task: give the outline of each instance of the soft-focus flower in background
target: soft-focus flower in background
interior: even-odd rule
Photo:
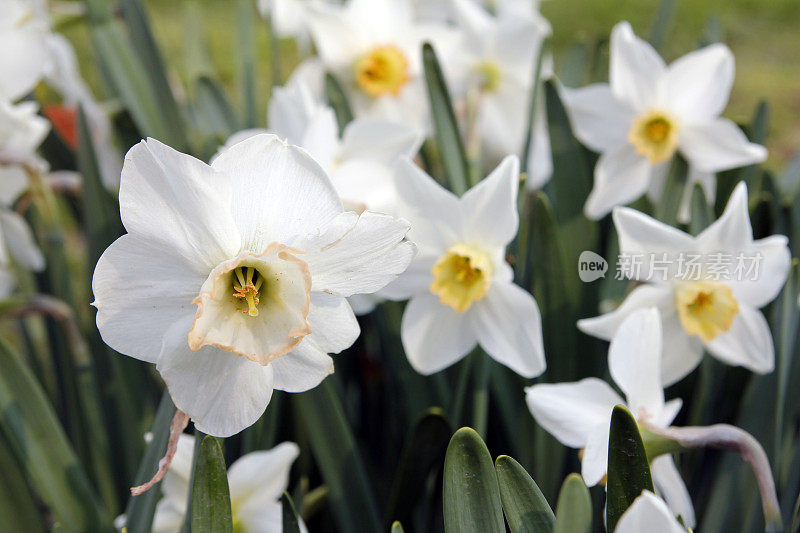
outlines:
[[[0,0],[0,73],[0,100],[15,101],[23,97],[33,89],[45,74],[49,54],[46,40],[48,33],[48,25],[41,19],[34,3],[21,0]]]
[[[654,427],[668,427],[681,409],[682,402],[679,398],[665,402],[661,374],[662,334],[659,313],[654,307],[639,310],[629,315],[620,325],[611,342],[608,355],[608,363],[611,376],[626,396],[625,401],[606,382],[596,378],[588,378],[573,383],[539,384],[526,388],[526,397],[529,408],[537,422],[566,446],[582,449],[582,475],[589,486],[602,482],[607,470],[609,432],[612,410],[618,404],[627,405],[632,415],[640,422],[645,422]],[[671,456],[663,455],[653,460],[651,466],[653,480],[657,490],[663,495],[675,513],[682,516],[687,525],[694,527],[695,517],[691,499]]]
[[[651,45],[636,36],[626,21],[614,26],[611,37],[609,84],[596,84],[580,89],[563,89],[563,94],[577,137],[588,147],[601,153],[594,174],[594,187],[585,205],[585,213],[592,219],[601,218],[616,206],[624,205],[647,193],[655,202],[661,197],[671,158],[678,152],[687,160],[690,170],[681,213],[682,221],[689,217],[688,203],[693,183],[698,182],[704,186],[707,198],[715,198],[715,172],[761,162],[767,158],[767,149],[749,141],[735,123],[719,116],[727,105],[734,77],[734,58],[729,49],[720,43],[687,54],[667,66]]]
[[[649,491],[645,490],[621,516],[614,531],[618,533],[640,533],[646,531],[650,533],[686,533],[686,528],[681,525],[667,506],[665,502]]]
[[[516,207],[519,183],[519,163],[516,156],[509,156],[487,177],[459,198],[444,188],[408,159],[399,161],[397,178],[403,216],[412,221],[412,229],[408,236],[417,244],[419,253],[408,270],[381,293],[392,299],[410,299],[402,318],[401,335],[404,348],[411,365],[421,374],[431,374],[446,368],[462,358],[478,344],[493,358],[524,377],[536,377],[546,370],[539,309],[533,296],[512,282],[513,273],[505,258],[506,247],[517,233],[519,219]]]
[[[234,531],[242,533],[279,533],[283,530],[280,497],[288,486],[290,469],[299,452],[297,445],[291,442],[284,442],[269,450],[247,453],[231,464],[227,471]],[[185,434],[180,436],[176,453],[169,470],[161,484],[163,496],[157,503],[152,525],[152,533],[177,533],[182,531],[186,518],[195,443],[195,437]],[[121,529],[125,524],[125,516],[116,519],[116,525]],[[300,521],[301,531],[306,532],[305,524]]]
[[[626,316],[639,308],[654,306],[660,309],[665,340],[662,375],[665,386],[674,383],[688,374],[700,363],[704,348],[712,355],[727,364],[743,366],[757,373],[768,373],[774,369],[774,349],[769,325],[759,310],[776,297],[786,281],[791,260],[787,237],[780,234],[754,241],[748,210],[747,188],[742,181],[736,187],[722,216],[696,237],[664,224],[630,208],[616,208],[613,216],[622,256],[642,258],[641,265],[626,271],[628,278],[645,283],[635,288],[615,311],[594,318],[579,320],[578,327],[584,332],[606,340],[611,339]]]
[[[309,11],[312,37],[324,68],[334,73],[346,89],[356,116],[390,119],[427,132],[430,119],[422,73],[421,46],[424,41],[431,41],[441,54],[454,44],[455,32],[442,24],[416,22],[413,6],[408,0],[350,0],[343,6],[314,4]]]
[[[211,166],[151,139],[134,146],[127,155],[121,179],[120,204],[122,220],[128,232],[109,247],[98,262],[93,280],[98,329],[107,343],[121,353],[156,364],[176,405],[193,419],[197,428],[216,436],[230,436],[255,422],[263,414],[274,388],[295,393],[313,388],[334,369],[330,355],[351,346],[360,332],[346,296],[377,291],[406,269],[414,254],[414,245],[403,241],[409,223],[384,214],[344,212],[337,193],[319,165],[303,151],[269,135],[257,135],[232,146],[217,157]]]
[[[507,154],[521,154],[526,139],[531,93],[536,62],[544,40],[551,32],[549,23],[533,10],[521,10],[516,3],[505,3],[498,7],[495,17],[475,0],[451,0],[462,35],[458,54],[454,54],[449,67],[455,74],[468,117],[474,115],[474,125],[468,125],[480,139],[486,161],[493,165]],[[535,116],[534,132],[529,153],[527,187],[539,188],[548,180],[552,172],[552,159],[543,98],[538,98]],[[548,77],[551,69],[548,64],[544,77]]]

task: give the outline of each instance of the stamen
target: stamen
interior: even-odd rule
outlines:
[[[232,283],[233,291],[233,297],[244,300],[247,304],[247,309],[243,309],[241,312],[255,318],[259,313],[257,306],[260,304],[259,291],[263,283],[263,277],[252,267],[246,267],[246,274],[242,267],[238,267],[233,270],[235,278]],[[254,276],[257,276],[255,282],[253,280]]]

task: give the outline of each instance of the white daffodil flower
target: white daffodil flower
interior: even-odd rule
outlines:
[[[715,172],[765,161],[767,149],[749,141],[735,123],[720,116],[728,101],[734,77],[734,58],[729,49],[721,44],[714,44],[685,55],[667,66],[651,45],[634,35],[629,23],[621,22],[614,27],[611,36],[609,84],[595,84],[577,90],[563,89],[563,96],[577,137],[589,148],[601,153],[594,174],[594,187],[583,209],[589,218],[600,219],[615,206],[625,205],[648,191],[653,200],[660,198],[671,158],[677,151],[687,160],[690,168],[687,190],[697,181],[706,187],[707,196],[713,198],[712,182]],[[688,219],[688,193],[684,196],[683,219]]]
[[[360,330],[345,297],[377,291],[406,269],[415,252],[413,244],[404,241],[409,223],[383,214],[343,212],[339,197],[324,172],[307,153],[271,135],[257,135],[232,146],[209,165],[151,139],[135,145],[126,156],[121,178],[120,211],[127,234],[115,241],[100,258],[93,279],[98,328],[107,343],[121,353],[156,364],[177,407],[190,416],[201,431],[224,438],[252,425],[263,413],[274,389],[297,393],[314,387],[334,369],[329,353],[337,353],[353,344]]]
[[[232,517],[235,531],[243,533],[282,533],[282,506],[280,502],[281,495],[288,487],[291,466],[299,454],[299,447],[293,442],[283,442],[270,450],[253,452],[243,456],[230,465],[227,472],[231,501]],[[179,439],[176,453],[170,467],[161,484],[162,497],[157,503],[152,525],[152,533],[177,533],[182,531],[186,517],[195,443],[195,437],[183,433]],[[126,525],[124,514],[114,522],[119,530]],[[300,521],[300,531],[307,532],[305,524]]]
[[[519,163],[516,156],[509,156],[487,177],[459,198],[445,189],[409,160],[401,160],[397,166],[398,192],[406,210],[402,213],[412,221],[410,236],[419,247],[419,254],[406,272],[381,293],[391,299],[410,299],[402,317],[401,336],[406,354],[413,368],[425,375],[440,371],[464,357],[478,344],[494,359],[524,377],[539,376],[546,368],[543,345],[540,313],[534,297],[513,283],[513,272],[505,260],[505,248],[518,231],[517,199],[519,183]]]
[[[315,4],[309,8],[311,33],[322,63],[326,70],[333,72],[342,83],[349,96],[350,102],[356,116],[389,119],[427,132],[429,122],[427,96],[422,77],[421,44],[426,41],[432,41],[440,54],[447,53],[448,45],[454,44],[455,33],[445,26],[432,23],[423,23],[416,20],[413,6],[409,0],[350,0],[343,6]]]
[[[615,529],[615,533],[641,533],[645,531],[649,533],[687,533],[687,529],[680,524],[668,507],[665,502],[650,491],[645,490],[631,505],[620,518]]]
[[[488,161],[493,165],[508,153],[522,153],[528,127],[528,113],[536,61],[545,37],[551,32],[548,22],[532,10],[528,13],[517,9],[503,9],[493,16],[474,0],[451,0],[463,35],[459,53],[454,56],[450,70],[455,69],[459,87],[468,115],[474,113],[474,127]],[[529,152],[527,188],[539,189],[549,178],[552,172],[552,158],[543,97],[538,99],[535,117],[534,131]]]
[[[661,320],[657,308],[637,310],[622,322],[609,347],[608,361],[611,377],[627,397],[624,401],[609,384],[597,378],[588,378],[573,383],[539,384],[526,388],[526,402],[536,421],[564,445],[582,449],[582,475],[589,486],[596,485],[603,480],[607,472],[609,431],[613,407],[619,404],[627,405],[632,415],[640,422],[645,422],[654,427],[668,427],[681,408],[682,400],[676,399],[665,402],[661,374],[662,337]],[[651,468],[654,484],[676,513],[682,516],[687,525],[694,526],[695,517],[691,499],[671,456],[665,454],[652,461]]]
[[[749,217],[746,185],[742,182],[737,185],[722,216],[696,237],[687,234],[630,208],[615,208],[613,217],[620,244],[621,260],[625,262],[623,273],[632,280],[645,282],[633,290],[616,310],[598,317],[578,321],[579,330],[602,339],[610,339],[626,316],[638,308],[655,306],[660,309],[666,341],[664,349],[662,375],[665,385],[673,384],[687,375],[700,363],[704,349],[726,364],[743,366],[757,373],[770,373],[774,367],[774,350],[770,329],[763,315],[758,309],[766,305],[778,295],[787,277],[791,259],[787,238],[781,234],[754,241]]]
[[[376,119],[355,119],[346,126],[340,139],[334,110],[327,105],[315,100],[310,89],[299,83],[283,88],[275,88],[270,104],[269,121],[270,131],[305,149],[326,170],[346,209],[360,212],[368,210],[391,214],[396,211],[397,193],[395,189],[393,164],[398,157],[415,157],[423,140],[418,131],[400,123]]]
[[[22,0],[0,0],[0,70],[3,74],[0,78],[0,100],[15,101],[23,97],[32,90],[44,75],[48,60],[46,38],[49,32],[47,24],[42,22],[34,3]]]

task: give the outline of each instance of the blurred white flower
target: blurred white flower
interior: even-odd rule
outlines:
[[[74,49],[67,39],[60,34],[52,33],[47,38],[49,61],[46,77],[48,83],[60,93],[65,104],[73,108],[82,107],[87,121],[103,183],[106,188],[112,191],[118,191],[121,166],[121,155],[114,142],[112,127],[107,113],[96,100],[80,74]]]
[[[243,456],[230,465],[227,471],[231,502],[232,517],[235,531],[243,533],[282,533],[282,506],[280,502],[281,495],[288,488],[290,468],[300,452],[297,445],[291,442],[283,442],[270,450],[253,452]],[[161,484],[163,497],[157,503],[152,525],[152,533],[177,533],[182,531],[186,516],[190,486],[195,438],[184,433],[179,439],[177,451],[170,467]],[[125,520],[123,516],[115,522],[119,527],[124,526]],[[300,525],[301,531],[307,531],[301,520]]]
[[[537,422],[566,446],[582,449],[582,474],[587,484],[591,486],[601,482],[607,473],[609,432],[612,410],[618,404],[626,405],[637,420],[655,427],[668,427],[681,408],[682,402],[679,398],[665,403],[661,375],[662,333],[659,312],[654,307],[635,311],[622,322],[612,340],[609,348],[608,361],[611,376],[626,396],[625,401],[606,382],[596,378],[587,378],[574,383],[538,384],[525,389],[527,404]],[[654,484],[676,513],[682,516],[687,525],[693,528],[695,519],[694,510],[686,487],[670,455],[664,455],[653,460],[651,468]]]
[[[399,123],[376,119],[355,119],[346,126],[340,140],[335,114],[329,106],[315,101],[309,89],[297,83],[286,88],[276,88],[270,104],[269,129],[274,133],[307,150],[327,172],[346,209],[359,212],[368,210],[391,214],[396,211],[397,194],[395,190],[393,164],[398,157],[415,157],[422,142],[421,135],[414,129]]]
[[[47,24],[41,20],[35,3],[23,0],[0,0],[0,73],[0,100],[15,101],[21,98],[31,91],[44,75],[48,59],[48,52],[46,38],[49,32]]]
[[[665,385],[673,384],[688,374],[700,363],[704,348],[712,355],[727,364],[743,366],[757,373],[768,373],[774,369],[774,349],[769,327],[760,309],[777,296],[786,280],[791,260],[786,237],[780,234],[754,241],[749,217],[746,185],[742,182],[737,185],[722,216],[696,237],[689,235],[630,208],[615,208],[613,216],[622,256],[642,258],[641,264],[625,273],[630,279],[646,282],[635,288],[616,311],[578,322],[578,327],[587,334],[609,340],[626,317],[637,308],[655,306],[660,309],[666,342],[664,347],[662,377]],[[668,269],[660,268],[665,259]]]
[[[687,533],[686,528],[681,525],[667,506],[665,502],[649,491],[645,490],[631,505],[620,518],[615,529],[615,533],[640,533],[646,531],[650,533]]]
[[[509,156],[487,177],[459,198],[442,187],[409,160],[400,160],[397,177],[399,197],[407,210],[402,213],[412,221],[410,236],[419,247],[419,253],[408,270],[381,293],[392,299],[410,299],[402,318],[401,335],[404,348],[411,365],[421,374],[431,374],[446,368],[462,358],[478,344],[493,358],[524,377],[536,377],[545,370],[545,362],[539,309],[533,297],[512,282],[513,272],[505,260],[505,248],[515,236],[518,228],[517,198],[519,183],[519,163],[516,156]]]
[[[378,291],[406,268],[414,255],[414,245],[403,241],[409,223],[383,214],[343,212],[337,193],[319,165],[301,149],[286,144],[273,135],[257,135],[232,146],[217,157],[211,166],[150,139],[133,147],[127,154],[121,177],[120,204],[122,220],[128,233],[111,245],[97,263],[93,281],[98,328],[107,343],[121,353],[156,364],[177,407],[189,415],[203,432],[218,436],[235,434],[255,422],[263,413],[274,388],[294,393],[311,389],[334,370],[330,355],[351,346],[360,330],[345,297]]]
[[[550,24],[532,9],[526,11],[505,3],[494,17],[475,0],[451,0],[462,34],[458,55],[454,54],[448,69],[456,71],[457,85],[465,100],[468,116],[475,112],[475,128],[489,162],[494,164],[507,154],[522,153],[528,126],[528,115],[536,61],[545,37],[551,33]],[[552,160],[544,101],[540,96],[537,102],[533,135],[527,163],[528,177],[526,184],[530,189],[540,188],[549,178],[552,172]],[[549,77],[550,72],[544,72],[544,77]]]
[[[432,42],[440,54],[447,55],[447,51],[455,42],[455,32],[443,25],[416,21],[413,6],[408,0],[350,0],[343,6],[313,4],[310,10],[311,33],[323,66],[335,74],[348,93],[351,106],[356,116],[388,119],[414,127],[422,131],[428,131],[429,118],[427,96],[422,74],[421,46],[424,41]]]
[[[609,84],[596,84],[576,90],[564,89],[563,94],[577,137],[590,149],[601,152],[594,174],[594,187],[584,207],[586,216],[599,219],[617,206],[629,203],[646,192],[656,201],[660,198],[671,158],[677,151],[689,162],[690,170],[681,218],[689,219],[688,201],[694,181],[703,184],[708,198],[714,198],[714,173],[763,161],[767,158],[766,148],[750,142],[734,122],[719,116],[727,104],[734,78],[734,59],[730,49],[719,43],[689,53],[667,66],[651,45],[635,36],[627,21],[614,26],[611,37]]]

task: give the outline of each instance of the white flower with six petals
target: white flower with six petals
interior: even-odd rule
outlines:
[[[177,407],[189,415],[203,432],[222,437],[232,435],[254,423],[264,411],[274,388],[297,393],[313,388],[334,369],[329,353],[337,353],[353,344],[360,331],[346,296],[377,291],[406,269],[415,252],[413,244],[404,241],[409,223],[383,214],[344,212],[337,193],[319,165],[301,149],[286,144],[273,135],[257,135],[232,146],[217,157],[211,166],[151,139],[134,146],[126,156],[121,179],[120,206],[123,223],[128,233],[110,245],[98,262],[92,284],[97,310],[97,325],[106,343],[121,353],[156,364]]]

